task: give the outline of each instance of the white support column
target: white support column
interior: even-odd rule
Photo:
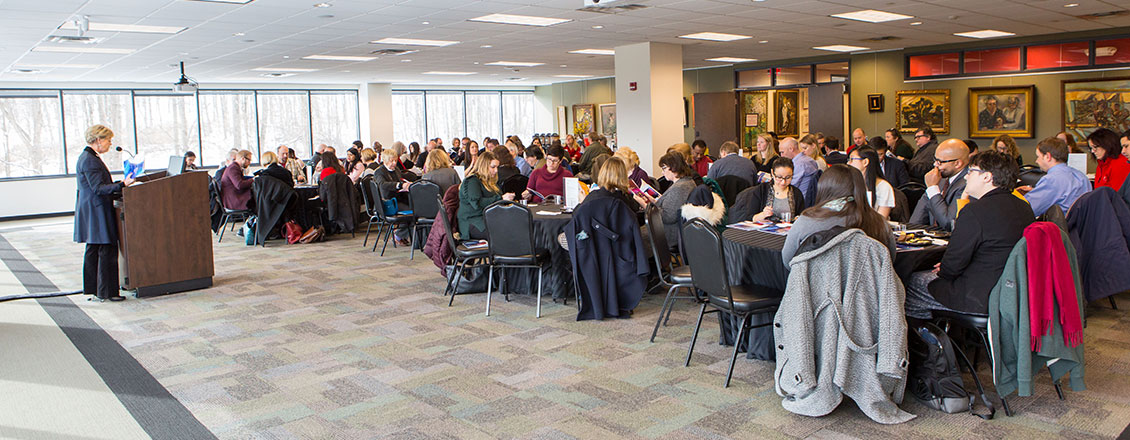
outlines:
[[[618,145],[632,148],[640,157],[641,166],[652,175],[657,175],[658,161],[669,146],[683,141],[683,110],[682,46],[673,44],[648,42],[615,47],[616,108]]]
[[[391,95],[391,84],[369,83],[362,86],[359,94],[360,128],[362,141],[369,147],[373,141],[379,141],[386,146],[390,145],[393,141],[393,121]]]

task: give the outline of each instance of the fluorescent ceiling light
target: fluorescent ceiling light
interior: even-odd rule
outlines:
[[[952,35],[972,38],[976,38],[981,39],[1007,36],[1011,36],[1015,35],[1014,33],[994,30],[980,30],[978,31],[973,31],[967,32],[955,33]]]
[[[194,1],[203,2],[216,3],[239,4],[247,4],[255,0],[191,0]]]
[[[868,47],[864,47],[848,45],[830,45],[826,46],[813,47],[813,49],[824,50],[828,51],[841,52],[851,52],[855,51],[868,50]]]
[[[502,61],[495,61],[497,62],[487,63],[485,65],[499,66],[520,67],[530,67],[543,65],[545,63],[529,62],[524,62]]]
[[[423,72],[423,74],[430,75],[448,75],[459,76],[472,75],[478,72],[468,72],[446,71],[430,71],[428,72]]]
[[[554,77],[563,78],[590,78],[594,76],[592,75],[580,75],[566,74],[562,74],[560,75],[553,75]]]
[[[468,21],[505,24],[523,25],[530,26],[549,26],[572,21],[571,19],[567,19],[544,17],[503,14],[492,14],[469,19]]]
[[[74,47],[52,46],[36,46],[31,51],[40,52],[80,53],[97,54],[129,54],[136,51],[132,49],[104,48],[94,47]]]
[[[172,26],[156,26],[144,25],[103,23],[90,22],[88,31],[119,32],[154,33],[171,34],[175,34],[187,29],[186,27]],[[69,21],[57,28],[63,30],[73,30],[78,29],[74,21]]]
[[[714,58],[706,59],[706,61],[724,62],[731,63],[737,63],[757,61],[757,59],[742,58],[736,57],[718,57]]]
[[[251,69],[252,71],[273,72],[296,72],[300,73],[307,72],[312,72],[320,69],[304,68],[276,68],[262,67],[258,68]]]
[[[913,16],[906,15],[875,10],[862,10],[853,12],[831,15],[831,17],[874,23],[879,23],[913,18]]]
[[[371,44],[384,44],[399,45],[422,46],[442,47],[460,43],[459,41],[435,40],[401,38],[384,38],[380,40],[370,41]]]
[[[18,64],[17,66],[21,67],[32,68],[47,68],[51,69],[56,68],[64,68],[87,69],[92,69],[101,67],[100,65],[92,64]]]
[[[335,61],[371,61],[379,58],[378,57],[358,56],[332,55],[312,55],[303,57],[301,59],[312,60]]]
[[[615,55],[615,51],[611,49],[584,49],[580,50],[569,51],[568,53],[575,54],[602,55]]]
[[[740,40],[752,38],[751,36],[733,34],[710,32],[699,32],[701,33],[688,34],[679,36],[679,38],[704,40],[715,41],[719,41],[723,42]]]

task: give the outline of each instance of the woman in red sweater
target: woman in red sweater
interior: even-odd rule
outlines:
[[[1100,128],[1086,137],[1090,148],[1091,152],[1098,162],[1094,184],[1095,188],[1106,186],[1118,191],[1130,173],[1130,164],[1121,153],[1119,135],[1113,131],[1106,128]]]
[[[551,146],[546,153],[545,166],[534,170],[530,175],[527,190],[521,195],[525,198],[530,198],[534,202],[541,202],[542,198],[533,194],[531,190],[545,196],[553,194],[563,197],[563,178],[574,176],[566,167],[561,166],[566,151],[560,146]]]
[[[319,180],[323,180],[328,176],[335,173],[345,173],[344,168],[334,153],[327,151],[323,153],[321,161],[323,168],[320,173]]]

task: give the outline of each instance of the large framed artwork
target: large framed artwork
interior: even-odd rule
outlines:
[[[599,104],[600,124],[600,133],[608,139],[612,145],[615,145],[616,133],[616,115],[615,111],[616,105],[615,103],[611,103],[607,104]]]
[[[799,134],[799,90],[777,90],[774,95],[774,114],[775,118],[774,130],[779,138],[790,137],[797,137]]]
[[[1007,87],[982,87],[969,89],[969,116],[970,138],[988,138],[1006,134],[1016,138],[1034,138],[1035,85]]]
[[[563,139],[570,131],[567,123],[567,110],[566,106],[556,106],[557,116],[557,130],[560,134]]]
[[[573,134],[580,137],[596,129],[594,116],[595,108],[595,104],[576,104],[572,106],[573,114]]]
[[[1089,80],[1063,80],[1062,85],[1062,94],[1063,98],[1062,111],[1063,125],[1066,131],[1074,136],[1076,140],[1081,140],[1102,126],[1120,134],[1130,128],[1130,78],[1106,78]]]
[[[756,144],[756,135],[768,131],[767,125],[768,95],[766,91],[740,91],[739,96],[739,127],[741,127],[741,146],[744,151],[749,152],[754,151]]]
[[[896,125],[902,133],[913,133],[923,126],[928,126],[937,134],[948,134],[950,129],[950,92],[947,88],[943,90],[909,90],[896,92]]]

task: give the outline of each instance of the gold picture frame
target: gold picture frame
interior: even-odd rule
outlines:
[[[978,87],[969,89],[969,130],[971,138],[990,138],[1005,134],[1018,138],[1034,138],[1035,85],[1025,85],[1023,86],[997,87]]]
[[[912,133],[918,130],[923,125],[928,126],[937,134],[948,134],[950,130],[950,90],[945,89],[937,90],[907,90],[897,91],[895,105],[896,127],[903,133]]]
[[[596,108],[595,104],[575,104],[572,106],[573,114],[573,128],[572,133],[576,136],[580,137],[596,130],[595,112]]]

